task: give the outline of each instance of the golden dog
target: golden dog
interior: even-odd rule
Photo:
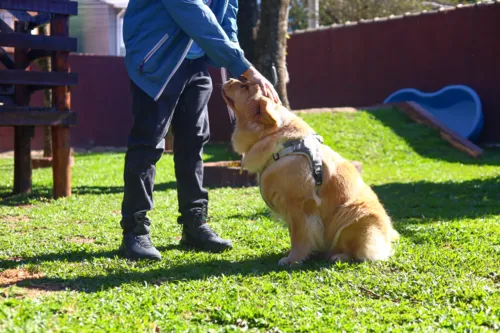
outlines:
[[[346,261],[385,260],[389,258],[392,252],[392,242],[400,237],[394,229],[390,219],[375,193],[363,180],[355,167],[327,146],[318,141],[315,149],[321,155],[319,164],[322,168],[322,174],[318,184],[313,175],[310,159],[302,154],[291,154],[276,158],[276,153],[282,151],[288,142],[302,140],[314,133],[313,129],[301,119],[281,105],[264,96],[258,85],[231,79],[222,85],[222,93],[226,102],[235,113],[236,125],[232,138],[232,143],[235,151],[243,155],[241,167],[252,173],[258,174],[262,197],[271,210],[281,217],[287,223],[291,240],[291,248],[287,256],[278,261],[280,265],[300,264],[313,254],[323,254],[332,261]]]

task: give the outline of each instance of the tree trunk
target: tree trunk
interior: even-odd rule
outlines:
[[[255,65],[260,72],[274,84],[282,102],[285,107],[290,108],[289,102],[287,96],[287,90],[288,74],[286,66],[286,50],[288,23],[288,15],[290,0],[261,0],[261,17],[257,36],[255,52]],[[276,77],[274,77],[273,66],[276,68]]]
[[[44,140],[43,157],[52,157],[52,147],[51,130],[51,126],[43,126],[44,134]],[[39,65],[41,70],[45,72],[51,71],[51,63],[48,57],[44,57],[39,60]],[[50,89],[46,89],[44,92],[44,103],[45,107],[52,107],[52,94]],[[38,28],[38,35],[49,35],[49,25],[44,25],[39,27]]]
[[[245,56],[249,61],[253,63],[255,59],[255,48],[256,30],[256,26],[258,22],[259,12],[257,2],[257,0],[238,0],[238,14],[237,18],[238,26],[238,39],[240,46],[243,50],[245,52]]]

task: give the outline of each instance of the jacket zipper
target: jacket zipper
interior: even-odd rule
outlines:
[[[139,67],[140,74],[142,72],[143,67],[150,59],[158,50],[166,41],[169,37],[169,34],[165,34],[162,38],[147,54],[144,58]]]
[[[155,99],[155,101],[157,101],[163,93],[163,92],[171,79],[175,73],[176,73],[182,62],[186,56],[193,42],[193,40],[191,39],[186,47],[182,56],[179,60],[174,69],[165,82],[160,91],[157,95]]]

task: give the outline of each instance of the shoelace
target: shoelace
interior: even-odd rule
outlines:
[[[153,247],[151,240],[149,235],[140,235],[136,236],[137,241],[141,244],[141,246],[145,248],[149,248]]]
[[[208,225],[204,224],[199,227],[199,230],[203,233],[211,237],[212,238],[217,238],[219,237]]]

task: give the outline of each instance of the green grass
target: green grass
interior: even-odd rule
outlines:
[[[35,170],[33,176],[34,190],[32,195],[6,198],[0,204],[0,272],[9,269],[23,269],[37,275],[25,279],[17,285],[0,287],[0,332],[168,332],[172,331],[209,332],[263,331],[274,332],[387,332],[391,331],[460,332],[496,331],[500,325],[500,150],[486,150],[483,159],[473,159],[452,148],[432,131],[391,110],[381,110],[354,114],[316,114],[303,116],[325,139],[326,143],[346,157],[363,162],[363,178],[372,186],[393,218],[395,226],[402,236],[390,261],[382,263],[332,264],[323,261],[309,262],[298,268],[280,268],[277,263],[289,246],[288,234],[283,226],[273,221],[256,188],[232,189],[228,188],[210,189],[210,225],[222,235],[233,240],[235,249],[223,254],[187,252],[177,247],[181,228],[176,224],[177,208],[172,156],[166,155],[159,161],[155,197],[155,210],[151,212],[153,240],[162,253],[163,261],[131,263],[116,256],[121,237],[119,225],[124,154],[77,154],[73,174],[73,197],[51,201],[51,173],[49,169]],[[1,159],[0,164],[0,196],[7,196],[12,190],[12,159]],[[222,146],[209,146],[206,151],[205,160],[237,159]],[[49,290],[38,294],[33,290]]]

